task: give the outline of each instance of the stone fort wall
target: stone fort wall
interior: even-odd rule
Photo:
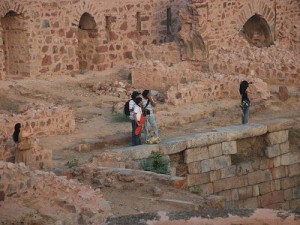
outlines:
[[[0,72],[2,79],[6,73],[24,76],[33,76],[43,74],[59,75],[64,74],[69,74],[75,71],[96,70],[103,70],[111,67],[118,63],[129,61],[133,59],[134,43],[143,46],[162,43],[173,39],[179,28],[178,12],[184,1],[180,0],[160,0],[150,1],[146,0],[138,1],[130,0],[120,1],[66,0],[58,2],[54,0],[47,1],[42,0],[9,1],[5,0],[0,2],[0,15],[1,19],[0,34]]]

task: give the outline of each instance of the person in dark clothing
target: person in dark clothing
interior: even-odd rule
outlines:
[[[248,96],[248,93],[252,93],[251,92],[249,85],[250,84],[252,84],[252,82],[249,82],[245,80],[243,80],[240,84],[240,86],[239,91],[241,96],[241,100],[242,118],[242,124],[246,124],[248,123],[250,108],[250,100]]]

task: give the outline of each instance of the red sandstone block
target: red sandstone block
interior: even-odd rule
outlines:
[[[281,203],[284,202],[284,195],[283,191],[273,191],[275,192],[271,192],[265,195],[263,195],[259,197],[261,205],[261,207],[264,207],[272,205],[277,203]]]
[[[286,170],[286,166],[282,166],[278,167],[271,169],[272,174],[272,178],[274,179],[278,179],[284,177],[288,176],[287,175]]]
[[[265,170],[263,171],[259,170],[248,174],[248,181],[249,185],[257,184],[260,183],[271,180],[272,179],[272,175],[270,170]]]
[[[262,159],[260,162],[260,169],[262,170],[269,169],[274,167],[274,160],[272,159]]]

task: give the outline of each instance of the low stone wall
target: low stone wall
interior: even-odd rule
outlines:
[[[34,223],[37,224],[45,224],[46,218],[51,218],[52,223],[46,223],[49,224],[78,224],[78,220],[83,222],[79,224],[98,224],[104,221],[110,211],[110,207],[107,201],[104,200],[102,194],[99,189],[97,190],[92,189],[90,186],[84,185],[75,180],[68,180],[64,177],[58,177],[53,173],[44,172],[36,170],[31,170],[27,167],[20,165],[0,161],[0,202],[3,209],[8,205],[12,203],[13,199],[18,202],[18,207],[39,208],[38,213],[44,216],[42,223]],[[7,215],[10,211],[0,211],[0,224],[6,218],[15,219],[15,217]],[[2,213],[7,213],[4,217]],[[10,224],[10,220],[5,224]],[[16,224],[21,223],[18,220]],[[26,215],[22,215],[23,219]],[[18,208],[14,209],[18,211]],[[23,211],[25,214],[26,210]]]
[[[197,71],[185,68],[187,65],[183,63],[178,64],[172,67],[166,65],[157,61],[149,61],[142,63],[137,63],[132,70],[132,77],[133,85],[138,88],[142,88],[158,90],[162,91],[166,95],[165,102],[175,105],[179,105],[189,103],[196,103],[226,98],[240,98],[239,91],[239,85],[241,81],[245,79],[253,82],[251,98],[260,101],[270,98],[270,93],[268,89],[267,83],[258,78],[251,76],[241,75],[237,76],[233,75],[217,74],[204,73]]]
[[[234,40],[231,45],[233,45],[226,48],[222,47],[215,51],[210,58],[210,71],[213,72],[223,72],[222,73],[238,75],[243,74],[250,75],[261,79],[269,84],[285,85],[290,86],[299,86],[300,82],[299,75],[300,71],[299,54],[298,52],[281,49],[274,45],[268,48],[261,49],[248,46],[241,46],[237,49]]]
[[[54,107],[36,106],[32,106],[22,114],[14,115],[10,115],[4,114],[0,115],[0,160],[12,162],[14,161],[13,157],[14,157],[16,145],[12,139],[12,135],[14,131],[14,127],[16,123],[26,123],[30,124],[33,129],[34,134],[33,135],[34,143],[32,151],[31,150],[32,155],[31,159],[28,165],[37,168],[52,167],[52,151],[44,148],[39,141],[37,137],[43,135],[48,135],[65,134],[73,132],[75,129],[75,120],[72,109],[68,107],[62,106]]]
[[[110,152],[93,157],[94,164],[102,166],[124,167],[129,168],[135,165],[137,168],[137,162],[150,156],[151,152],[160,152],[171,157],[179,154],[187,169],[186,173],[187,185],[191,190],[199,189],[202,194],[214,194],[226,197],[228,207],[251,208],[257,208],[294,209],[300,206],[300,194],[299,184],[300,174],[300,151],[291,151],[288,137],[289,131],[295,121],[284,119],[279,120],[267,121],[262,124],[254,124],[240,125],[218,128],[210,132],[201,133],[197,133],[187,136],[178,137],[166,140],[157,145],[147,145],[130,147],[123,149],[117,149]],[[172,171],[176,171],[178,165],[174,162]]]

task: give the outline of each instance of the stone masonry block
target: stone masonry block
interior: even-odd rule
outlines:
[[[188,169],[188,173],[191,174],[197,174],[201,173],[200,162],[191,162],[193,163],[188,163],[187,165]]]
[[[298,209],[300,204],[300,199],[294,199],[296,200],[292,200],[289,202],[290,204],[289,203],[290,207],[289,209]]]
[[[263,122],[263,124],[267,125],[268,131],[269,132],[275,132],[283,130],[287,130],[294,126],[295,121],[290,119],[273,119]]]
[[[219,171],[221,171],[221,178],[226,178],[236,176],[236,165],[234,165],[227,167],[223,168]]]
[[[274,157],[273,160],[274,167],[277,167],[281,166],[281,156],[276,156],[278,157]]]
[[[279,131],[270,133],[267,134],[266,140],[269,145],[273,145],[283,143],[288,141],[288,130],[281,130],[283,131]]]
[[[248,186],[244,187],[238,189],[239,200],[243,200],[253,197],[253,187],[251,186]]]
[[[209,173],[203,173],[199,174],[191,174],[187,175],[187,184],[189,187],[192,186],[208,183],[210,182],[210,178]]]
[[[283,191],[273,191],[275,192],[271,192],[267,194],[263,195],[260,197],[261,207],[266,207],[273,204],[277,203],[281,203],[284,202],[284,195]]]
[[[217,157],[213,159],[214,163],[214,169],[218,170],[219,169],[226,168],[224,167],[229,167],[231,164],[231,157],[227,155],[228,156],[223,155],[218,157]]]
[[[216,180],[218,181],[213,182],[214,186],[214,189],[215,193],[226,190],[234,189],[235,188],[239,188],[247,185],[247,176],[240,176],[238,177],[232,177],[224,179]]]
[[[282,178],[287,176],[286,170],[287,170],[286,166],[282,166],[278,167],[271,169],[272,174],[272,178],[275,179],[277,179]]]
[[[298,164],[293,164],[288,166],[288,174],[291,178],[291,176],[299,175],[300,173],[300,163],[296,163]]]
[[[290,150],[290,148],[289,141],[279,144],[281,154],[284,154],[289,152]]]
[[[296,187],[294,188],[293,189],[293,199],[300,199],[300,185]]]
[[[280,179],[281,185],[281,189],[283,190],[287,189],[292,188],[298,185],[298,181],[300,185],[300,176],[296,176],[294,177],[287,177]]]
[[[220,143],[218,144],[216,144],[208,146],[209,156],[211,158],[217,157],[222,155],[222,144]]]
[[[300,152],[292,152],[282,155],[281,156],[281,165],[290,165],[295,164],[300,162]]]
[[[263,195],[271,192],[272,190],[272,182],[270,181],[266,181],[268,182],[265,182],[258,184],[259,188],[259,191],[261,195]]]
[[[284,191],[284,198],[287,202],[288,201],[293,199],[293,189],[287,189],[285,190]]]
[[[251,197],[253,198],[249,198],[245,200],[239,201],[239,207],[242,208],[251,209],[255,209],[259,208],[259,204],[258,199],[257,197]]]
[[[237,152],[237,145],[236,141],[233,141],[229,142],[223,142],[222,145],[222,151],[224,155],[232,154],[236,154]]]
[[[257,184],[260,183],[271,180],[272,178],[272,174],[270,170],[266,170],[262,171],[263,170],[259,170],[248,174],[247,177],[248,175],[248,181],[249,185]]]
[[[195,148],[187,149],[184,153],[184,159],[185,163],[188,163],[198,161],[204,160],[209,158],[208,149],[207,147],[197,147],[199,148]]]
[[[219,170],[213,170],[215,171],[211,171],[210,174],[210,178],[211,182],[221,179],[221,171]]]
[[[250,162],[246,162],[244,163],[239,163],[241,164],[237,165],[237,169],[236,171],[238,176],[244,175],[249,173],[253,172],[253,170],[252,163]]]
[[[159,151],[163,154],[168,154],[166,155],[173,154],[186,150],[184,149],[187,149],[187,140],[184,138],[177,138],[173,139],[170,139],[166,141],[160,143],[159,146]]]
[[[200,162],[200,164],[201,172],[207,172],[213,170],[214,170],[214,163],[213,159],[206,159],[208,160],[204,160]]]
[[[253,188],[253,196],[259,196],[260,194],[259,189],[259,185],[254,185],[252,186]]]
[[[201,194],[206,195],[210,195],[214,193],[213,186],[213,184],[211,183],[206,183],[208,184],[203,184],[199,185],[200,191],[201,189]]]
[[[137,146],[132,146],[125,148],[113,150],[116,152],[122,153],[121,154],[123,159],[128,160],[136,160],[148,158],[151,154],[153,152],[158,152],[159,150],[159,149],[158,145],[141,145]]]
[[[265,148],[265,153],[268,158],[273,158],[280,155],[281,154],[281,150],[280,149],[279,144],[275,144],[277,145],[267,146],[266,150]]]

